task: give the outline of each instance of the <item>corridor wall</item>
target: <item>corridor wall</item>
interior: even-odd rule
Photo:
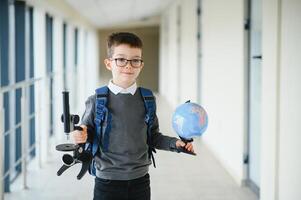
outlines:
[[[301,66],[300,48],[301,44],[300,36],[301,32],[301,12],[301,2],[292,0],[283,1],[275,0],[263,0],[263,65],[262,69],[263,77],[262,81],[263,85],[262,92],[263,101],[262,118],[262,163],[261,168],[262,172],[261,181],[261,199],[268,200],[273,200],[300,199],[301,195],[300,187],[301,181],[301,166],[300,147],[301,143],[300,126],[300,117],[301,107],[300,103],[301,99],[301,86],[300,82]]]
[[[245,148],[246,126],[246,112],[247,74],[247,67],[245,63],[245,57],[244,14],[244,1],[240,0],[222,1],[214,0],[212,1],[204,1],[202,5],[203,14],[202,17],[203,42],[202,47],[203,51],[202,68],[201,93],[203,105],[207,108],[210,118],[210,127],[205,137],[206,142],[218,159],[240,186],[244,178],[244,170],[243,157]]]
[[[201,24],[202,28],[201,37],[201,44],[198,44],[197,37],[197,4],[197,0],[190,0],[186,1],[177,1],[171,4],[162,15],[160,45],[161,43],[160,76],[160,93],[164,95],[174,108],[187,100],[197,101],[198,91],[201,97],[200,102],[209,113],[209,127],[204,137],[207,144],[218,159],[240,185],[243,178],[243,165],[245,122],[245,92],[246,86],[244,56],[244,2],[241,0],[232,0],[223,2],[215,0],[205,1],[201,1]],[[199,67],[197,64],[198,54],[198,45],[202,45],[201,54],[201,63]],[[200,79],[200,85],[198,85],[198,79]]]
[[[160,46],[159,91],[169,102],[173,108],[187,99],[195,100],[199,91],[201,97],[200,102],[209,113],[209,126],[203,140],[219,161],[239,185],[243,185],[248,178],[247,167],[244,163],[244,157],[248,152],[248,60],[248,36],[244,27],[248,11],[248,1],[240,0],[219,1],[215,0],[201,0],[201,44],[197,43],[197,0],[182,1],[178,0],[171,3],[162,15],[160,27]],[[283,1],[279,0],[262,0],[262,55],[261,78],[262,82],[261,89],[261,122],[260,185],[260,199],[269,200],[300,199],[301,195],[299,187],[301,183],[301,160],[299,147],[301,143],[300,132],[299,128],[301,107],[299,102],[301,101],[300,85],[301,63],[300,50],[301,44],[300,36],[301,30],[301,2],[294,0]],[[199,44],[201,47],[201,63],[197,66],[197,49]]]
[[[197,0],[189,0],[187,1],[175,1],[167,7],[161,17],[160,34],[160,58],[159,81],[159,90],[166,98],[173,107],[177,106],[179,103],[183,103],[188,100],[195,101],[197,100],[197,14]]]

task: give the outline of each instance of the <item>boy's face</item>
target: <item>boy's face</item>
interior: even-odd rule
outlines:
[[[136,80],[139,75],[140,72],[143,67],[143,62],[141,62],[142,58],[142,50],[139,48],[133,48],[126,44],[120,44],[120,45],[113,47],[113,54],[111,58],[108,58],[104,60],[105,65],[108,70],[112,71],[113,81],[113,83],[121,87],[126,88],[132,85]],[[131,60],[133,61],[127,61],[124,59]],[[125,65],[123,64],[127,62],[128,63],[124,66]],[[134,67],[132,65],[133,63]]]

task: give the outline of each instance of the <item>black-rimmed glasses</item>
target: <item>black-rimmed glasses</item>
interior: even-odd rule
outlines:
[[[134,68],[140,68],[142,66],[143,62],[143,60],[141,59],[131,59],[131,60],[123,58],[112,58],[109,60],[115,60],[116,65],[119,67],[125,67],[128,63],[129,61],[131,65]]]

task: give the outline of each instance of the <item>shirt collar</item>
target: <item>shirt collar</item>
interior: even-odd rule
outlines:
[[[120,93],[122,94],[126,94],[130,93],[130,94],[134,95],[137,89],[137,85],[136,82],[129,87],[125,89],[119,86],[118,86],[111,81],[113,80],[110,80],[108,86],[109,90],[116,95]]]

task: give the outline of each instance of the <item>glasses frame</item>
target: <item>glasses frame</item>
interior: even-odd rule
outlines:
[[[130,62],[131,67],[136,68],[141,68],[144,62],[142,59],[132,59],[118,58],[111,58],[108,60],[115,61],[116,66],[121,67],[122,68],[127,66],[128,62]],[[117,62],[118,59],[122,59],[126,60],[126,62],[124,66],[118,65]],[[135,66],[133,66],[132,61],[134,60],[140,60],[141,62],[141,63],[139,67]]]

